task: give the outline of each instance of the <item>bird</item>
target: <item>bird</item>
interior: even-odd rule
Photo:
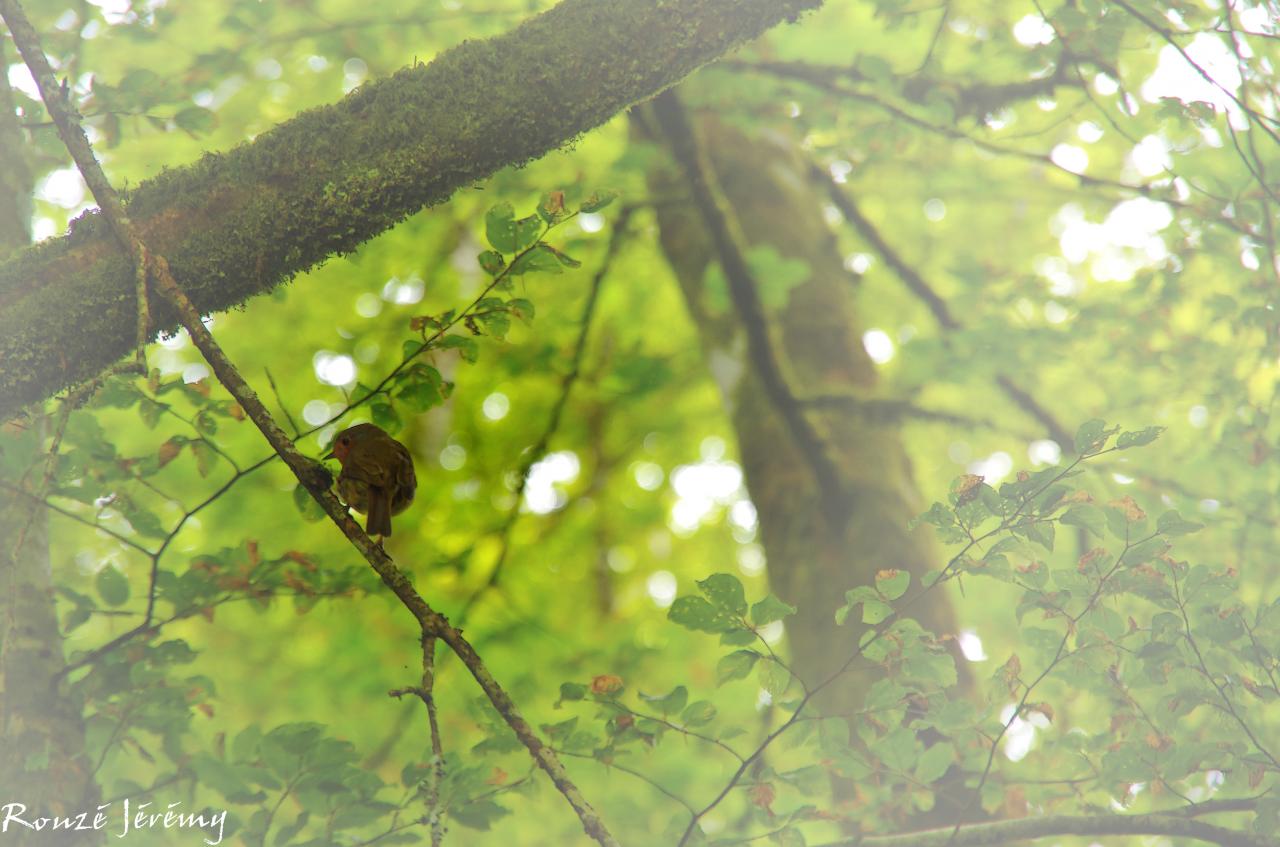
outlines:
[[[326,459],[336,458],[342,467],[337,479],[337,491],[346,505],[367,516],[366,531],[369,535],[390,536],[392,532],[391,517],[404,511],[413,500],[417,483],[411,454],[405,446],[374,424],[362,423],[351,427],[338,434]]]

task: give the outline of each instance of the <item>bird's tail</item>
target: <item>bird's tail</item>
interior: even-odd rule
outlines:
[[[367,515],[366,531],[369,536],[377,535],[388,536],[392,535],[391,522],[391,492],[386,489],[371,486],[369,501],[369,507]]]

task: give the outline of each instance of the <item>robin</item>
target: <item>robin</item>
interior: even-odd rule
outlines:
[[[363,423],[351,427],[338,434],[331,451],[325,458],[336,458],[342,467],[337,479],[338,494],[348,506],[367,516],[366,531],[369,535],[389,536],[392,532],[390,517],[404,511],[412,501],[416,490],[416,477],[410,451],[375,424]]]

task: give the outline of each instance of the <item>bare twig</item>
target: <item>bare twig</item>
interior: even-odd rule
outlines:
[[[421,699],[427,709],[432,756],[430,777],[427,781],[424,792],[427,809],[427,819],[430,823],[432,847],[441,847],[445,831],[443,810],[440,806],[440,791],[445,776],[443,747],[439,728],[436,703],[434,698],[436,637],[424,633],[422,640],[423,659],[421,686],[394,690],[388,693],[397,698],[411,694]]]
[[[272,374],[269,368],[264,368],[264,372],[271,390],[282,413],[289,424],[294,434],[295,441],[302,437],[302,432],[293,418],[289,410],[287,405],[284,401]]]
[[[474,591],[463,604],[458,616],[459,621],[464,621],[475,604],[484,593],[496,587],[501,578],[510,550],[512,530],[518,518],[532,467],[545,456],[551,441],[557,433],[572,390],[580,375],[582,363],[602,285],[624,241],[629,221],[636,208],[628,205],[621,209],[614,225],[604,258],[592,278],[579,326],[579,331],[571,357],[569,369],[562,378],[560,390],[543,431],[535,443],[529,447],[519,469],[514,501],[497,532],[501,540],[498,555],[485,583]]]

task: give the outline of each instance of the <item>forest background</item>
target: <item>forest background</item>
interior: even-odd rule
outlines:
[[[598,0],[393,3],[117,0],[28,3],[2,0],[8,85],[0,92],[0,598],[0,803],[23,803],[27,821],[107,807],[110,829],[86,834],[10,826],[0,844],[98,843],[120,828],[123,801],[200,816],[205,828],[138,826],[128,843],[353,844],[991,844],[1004,842],[1273,844],[1280,827],[1280,616],[1276,582],[1277,184],[1277,19],[1275,3],[830,0]],[[315,467],[341,426],[372,420],[412,448],[420,489],[382,550],[342,516]],[[122,206],[64,144],[79,116]]]

